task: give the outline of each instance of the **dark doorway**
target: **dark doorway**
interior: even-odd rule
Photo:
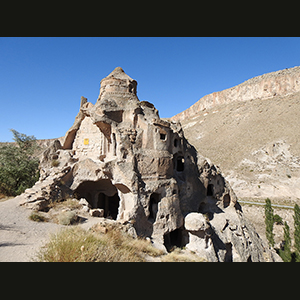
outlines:
[[[104,217],[110,217],[115,220],[117,219],[119,204],[120,199],[117,193],[116,194],[112,196],[108,196],[103,193],[99,193],[98,197],[97,208],[105,209],[104,210]]]
[[[214,194],[214,188],[213,184],[209,184],[207,188],[207,196],[213,196]]]
[[[149,208],[149,215],[148,220],[152,223],[154,223],[156,220],[156,218],[158,210],[158,204],[160,201],[160,194],[156,193],[152,193],[150,197]]]
[[[164,235],[164,245],[169,253],[170,252],[175,248],[173,247],[182,247],[184,246],[182,242],[182,228],[178,228],[173,231],[169,232]]]
[[[86,181],[81,183],[73,193],[76,194],[76,198],[81,199],[79,198],[84,198],[88,201],[92,208],[100,208],[104,209],[104,217],[110,217],[113,219],[117,219],[120,197],[119,199],[117,188],[112,184],[110,180],[106,179],[95,181]]]
[[[179,172],[183,172],[184,170],[184,157],[180,156],[177,158],[176,170]]]

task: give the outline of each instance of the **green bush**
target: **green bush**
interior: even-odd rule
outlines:
[[[283,221],[282,217],[281,217],[277,214],[275,214],[274,217],[274,221],[276,224],[277,225],[283,225]]]
[[[296,261],[299,262],[300,262],[300,208],[298,204],[295,204],[294,209],[294,217],[293,215],[294,221],[294,239],[295,245],[294,243],[295,251]]]
[[[266,237],[268,241],[270,246],[274,247],[275,242],[274,239],[273,227],[274,223],[274,216],[273,209],[271,205],[271,201],[268,197],[265,201],[266,202],[265,207],[265,217],[266,233]]]
[[[284,248],[282,251],[280,248],[279,253],[284,262],[291,262],[292,260],[291,244],[290,229],[286,221],[284,224]]]
[[[35,137],[26,135],[18,132],[12,129],[13,138],[17,145],[10,144],[0,147],[0,193],[1,193],[7,196],[15,196],[21,194],[28,188],[32,187],[39,177],[39,173],[38,169],[39,165],[39,160],[33,155],[38,148]]]

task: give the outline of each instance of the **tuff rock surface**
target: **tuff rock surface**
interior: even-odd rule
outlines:
[[[40,165],[40,179],[33,187],[20,196],[20,204],[33,209],[44,210],[51,201],[60,201],[70,197],[77,199],[106,218],[114,219],[124,224],[132,224],[137,235],[150,238],[153,245],[171,251],[174,246],[184,246],[211,261],[280,261],[279,257],[266,246],[244,216],[235,194],[221,173],[219,168],[203,157],[186,140],[179,122],[161,120],[154,105],[146,101],[139,101],[137,94],[137,82],[128,76],[119,66],[101,81],[100,93],[95,106],[82,96],[79,112],[72,127],[67,132],[62,142],[56,140],[43,154]]]

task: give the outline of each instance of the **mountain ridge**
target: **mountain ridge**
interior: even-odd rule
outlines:
[[[295,66],[295,67],[268,73],[257,76],[249,79],[236,86],[220,91],[209,94],[201,98],[194,104],[190,107],[182,112],[170,118],[172,120],[177,121],[194,116],[197,112],[212,108],[222,104],[227,104],[231,102],[241,102],[260,98],[263,100],[271,98],[275,96],[285,96],[300,91],[300,66]]]
[[[187,110],[175,116],[170,120],[180,120],[186,137],[191,144],[202,154],[220,167],[239,199],[262,201],[267,197],[280,204],[287,203],[292,205],[300,200],[300,189],[298,185],[300,177],[300,137],[298,133],[300,125],[300,66],[261,75],[250,79],[235,87],[205,96]]]

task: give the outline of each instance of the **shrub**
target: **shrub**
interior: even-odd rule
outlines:
[[[291,262],[292,260],[291,244],[290,229],[286,221],[284,224],[284,248],[283,250],[279,250],[279,254],[285,263],[286,262]]]
[[[29,217],[30,220],[37,222],[45,222],[46,220],[46,218],[40,214],[36,212],[33,212]]]
[[[28,188],[32,187],[39,177],[39,173],[38,169],[39,165],[39,160],[34,157],[34,153],[38,148],[35,137],[33,136],[27,136],[12,129],[12,132],[14,136],[14,140],[17,144],[17,146],[10,144],[0,147],[0,192],[8,196],[15,196],[21,194]]]
[[[268,197],[265,201],[266,202],[265,207],[265,217],[266,233],[266,237],[268,241],[270,246],[274,247],[275,242],[274,239],[273,227],[274,223],[274,218],[273,209],[271,205],[271,201]]]
[[[281,217],[277,214],[275,214],[274,217],[274,221],[276,224],[277,225],[283,225],[283,221],[282,217]]]
[[[298,205],[296,204],[295,203],[294,210],[294,239],[295,245],[294,243],[295,251],[296,261],[300,262],[300,209]]]
[[[54,167],[58,167],[60,163],[57,159],[53,159],[51,162],[51,166]]]
[[[78,218],[76,212],[72,211],[64,211],[59,214],[57,218],[58,219],[58,223],[62,225],[71,225],[76,223]]]

